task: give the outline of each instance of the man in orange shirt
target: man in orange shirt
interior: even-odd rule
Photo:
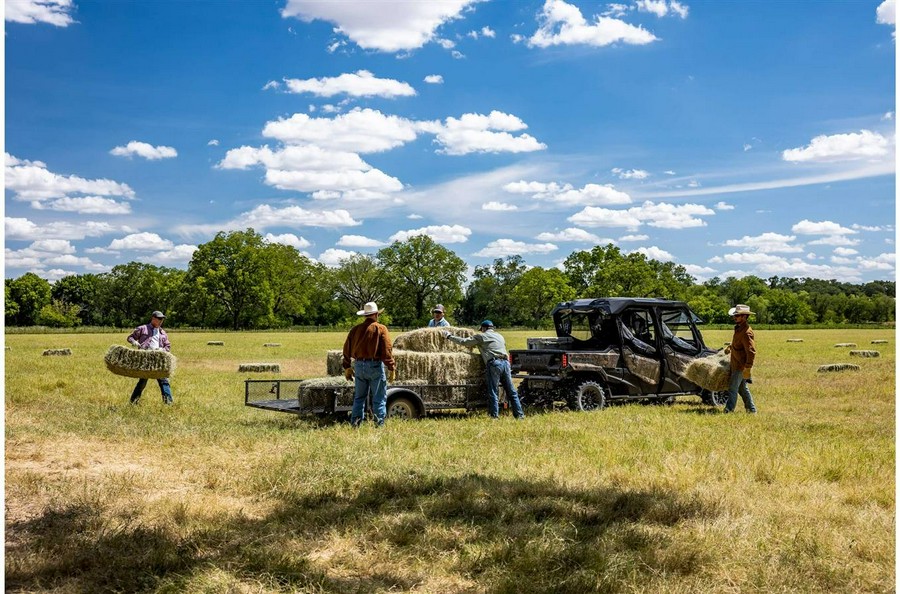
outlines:
[[[386,415],[386,389],[388,381],[393,381],[395,373],[395,362],[392,356],[392,348],[391,339],[387,327],[377,322],[379,314],[384,310],[379,310],[376,302],[368,302],[356,315],[365,316],[363,322],[352,328],[344,342],[342,365],[346,380],[355,380],[354,401],[351,414],[351,425],[355,428],[359,427],[363,419],[366,400],[371,395],[374,420],[377,426],[383,426]],[[385,377],[385,367],[389,371]]]
[[[757,413],[757,410],[747,384],[752,383],[751,369],[755,361],[756,350],[753,331],[748,322],[749,316],[753,313],[747,305],[739,304],[729,310],[729,314],[733,317],[735,323],[734,332],[730,347],[731,382],[729,388],[729,394],[724,411],[729,414],[735,410],[739,392],[748,413]]]

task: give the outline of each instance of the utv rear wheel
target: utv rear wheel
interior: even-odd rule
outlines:
[[[570,409],[577,411],[590,411],[599,410],[605,407],[606,401],[606,390],[602,385],[594,381],[586,381],[577,385],[570,401]]]
[[[387,417],[393,419],[415,419],[420,416],[417,408],[411,400],[402,397],[398,397],[390,401],[387,408]]]

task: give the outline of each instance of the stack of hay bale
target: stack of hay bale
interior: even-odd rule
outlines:
[[[457,336],[470,337],[476,333],[468,328],[445,327],[443,328],[422,328],[398,335],[393,342],[393,356],[396,364],[395,383],[410,385],[434,384],[440,385],[483,382],[485,366],[479,353],[443,338],[443,332],[448,331]],[[343,376],[341,350],[329,350],[326,356],[326,366],[328,377]]]

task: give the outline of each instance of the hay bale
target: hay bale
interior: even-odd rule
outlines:
[[[860,357],[873,358],[880,357],[880,352],[873,350],[853,350],[849,351],[849,356],[856,356]]]
[[[857,347],[857,343],[838,343],[834,345],[834,347],[839,348],[852,348]]]
[[[817,372],[825,372],[848,371],[856,371],[860,370],[860,366],[853,364],[839,363],[837,364],[828,364],[822,365],[818,368]]]
[[[787,339],[786,342],[791,343],[802,343],[803,341],[803,339],[795,338],[789,338],[791,339]]]
[[[280,365],[276,363],[248,363],[239,365],[238,372],[265,372],[280,373]]]
[[[327,377],[312,378],[301,381],[298,385],[298,394],[300,390],[312,388],[337,388],[354,387],[354,381],[345,380],[343,376],[337,377],[329,376]]]
[[[208,341],[207,344],[209,346],[224,346],[224,342],[222,341]]]
[[[873,340],[872,339],[871,344],[886,344],[890,341],[887,340],[879,339],[877,340]]]
[[[343,355],[343,350],[328,350],[326,353],[326,372],[328,376],[339,376],[343,375],[342,361]]]
[[[450,341],[444,338],[443,333],[448,331],[457,336],[468,338],[476,334],[472,329],[452,327],[422,328],[400,334],[394,339],[393,348],[399,350],[403,350],[423,353],[470,352],[472,349]]]
[[[718,354],[696,359],[685,368],[684,377],[703,388],[712,391],[723,391],[729,389],[731,376],[730,355]]]
[[[281,343],[264,343],[263,347],[280,347],[281,345]]]
[[[177,360],[175,356],[164,350],[142,350],[129,348],[118,345],[112,345],[104,356],[104,361],[108,370],[115,374],[133,378],[148,379],[161,379],[170,377],[174,374]]]
[[[63,348],[61,349],[48,349],[43,351],[42,356],[67,356],[72,354],[71,348]]]

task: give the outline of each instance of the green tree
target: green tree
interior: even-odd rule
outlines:
[[[51,301],[51,288],[49,282],[32,272],[28,272],[9,283],[11,301],[18,305],[18,310],[15,314],[12,321],[14,325],[27,326],[35,324],[41,309]]]
[[[495,259],[491,266],[477,266],[473,273],[473,277],[467,288],[459,315],[461,321],[472,324],[476,324],[485,319],[490,319],[499,326],[505,326],[514,323],[518,314],[513,293],[527,268],[521,256],[516,255]]]
[[[97,283],[97,298],[93,310],[92,318],[104,324],[120,327],[130,327],[147,321],[151,312],[157,309],[167,312],[167,324],[177,323],[179,317],[172,307],[181,291],[181,286],[184,275],[184,271],[137,262],[114,266],[110,272],[98,276]]]
[[[539,326],[542,321],[550,319],[550,313],[554,306],[561,302],[572,300],[575,296],[575,291],[569,286],[567,278],[563,272],[556,268],[545,269],[540,267],[534,267],[523,273],[512,293],[516,306],[518,318],[514,321],[528,323],[535,327]]]
[[[466,263],[452,251],[438,244],[427,235],[417,235],[403,242],[398,241],[378,251],[377,258],[388,280],[386,295],[392,304],[392,317],[394,322],[405,325],[426,323],[430,307],[435,303],[456,304],[462,296],[462,284],[465,279]]]
[[[9,325],[13,324],[15,319],[18,314],[20,309],[18,303],[12,299],[11,284],[14,279],[5,279],[5,316],[6,324]]]
[[[93,274],[69,275],[58,280],[52,285],[51,292],[52,299],[66,305],[74,305],[78,307],[77,324],[86,325],[95,325],[103,322],[99,299],[100,280],[98,276]]]
[[[726,298],[713,288],[705,285],[694,285],[689,291],[686,301],[691,309],[701,318],[707,323],[730,323],[731,319],[727,313],[730,307]]]
[[[79,321],[78,315],[81,308],[76,304],[69,304],[59,300],[53,299],[50,304],[43,306],[36,319],[37,324],[44,326],[62,328],[70,328],[76,325]]]
[[[311,305],[317,277],[321,276],[322,265],[314,265],[312,261],[292,246],[270,242],[263,248],[264,268],[272,295],[272,325],[283,326],[289,325],[306,314],[307,310]]]
[[[214,239],[197,247],[189,264],[185,282],[192,296],[191,302],[197,302],[205,309],[214,306],[220,307],[225,314],[232,329],[237,330],[271,322],[275,299],[270,283],[263,237],[250,228],[245,231],[219,232]]]
[[[350,306],[354,312],[363,309],[364,304],[368,302],[383,302],[388,283],[385,272],[379,263],[374,257],[364,254],[355,254],[349,258],[342,260],[337,268],[331,271],[331,284],[334,295],[340,300]]]
[[[618,247],[610,243],[605,246],[596,246],[590,251],[580,251],[572,253],[564,262],[564,268],[570,284],[580,297],[651,297],[681,299],[686,295],[694,280],[682,266],[650,259],[638,252],[623,255]]]

